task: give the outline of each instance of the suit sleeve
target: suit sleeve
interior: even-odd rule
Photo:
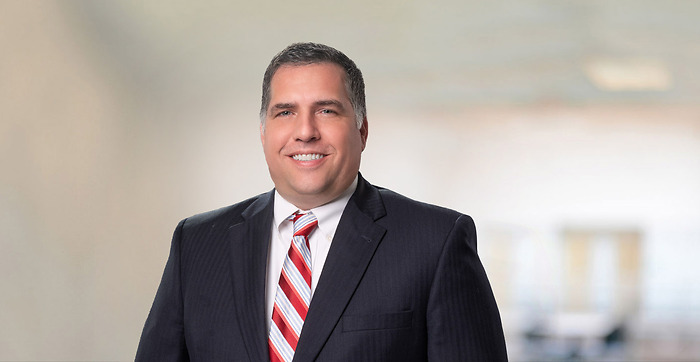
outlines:
[[[430,361],[507,361],[506,347],[499,312],[487,276],[476,251],[476,231],[472,218],[463,214],[456,221],[443,247],[430,293],[427,312],[428,354]]]
[[[169,257],[155,299],[145,324],[141,337],[136,355],[135,361],[189,361],[184,335],[183,314],[183,306],[181,288],[180,261],[181,241],[182,229],[186,220],[182,220],[174,232]]]

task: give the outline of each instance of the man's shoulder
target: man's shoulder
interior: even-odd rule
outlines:
[[[425,248],[427,242],[431,240],[441,247],[440,241],[446,240],[447,236],[457,230],[469,234],[468,242],[475,250],[476,246],[476,228],[473,219],[468,215],[449,208],[416,200],[385,188],[375,186],[382,200],[386,213],[377,222],[387,229],[392,229],[395,235],[399,235],[407,242],[411,240],[420,240]],[[434,237],[415,239],[415,235],[425,235],[426,231]]]
[[[410,218],[415,217],[419,218],[426,217],[445,220],[455,220],[460,217],[470,217],[460,212],[446,207],[416,200],[386,188],[378,186],[374,186],[378,191],[388,212],[402,215]]]
[[[234,204],[217,209],[193,215],[189,217],[185,220],[188,227],[207,226],[212,226],[221,224],[232,225],[242,221],[245,213],[259,211],[266,207],[271,200],[271,192],[266,192]]]

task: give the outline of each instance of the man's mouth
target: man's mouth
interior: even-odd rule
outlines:
[[[326,155],[313,153],[314,154],[297,154],[292,156],[293,159],[299,161],[310,161],[319,159],[325,157],[325,156]]]

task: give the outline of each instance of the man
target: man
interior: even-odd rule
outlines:
[[[265,158],[276,189],[240,203],[183,220],[174,233],[170,255],[152,308],[145,325],[136,357],[137,361],[317,361],[507,361],[500,318],[488,280],[477,254],[475,229],[472,218],[454,211],[414,201],[387,190],[370,185],[359,173],[360,160],[367,141],[368,129],[362,76],[352,60],[333,48],[313,43],[293,44],[274,57],[264,75],[260,133]]]

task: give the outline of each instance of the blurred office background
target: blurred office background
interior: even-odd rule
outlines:
[[[4,1],[0,1],[0,314],[0,360],[132,360],[167,257],[171,234],[179,219],[267,191],[272,187],[258,140],[258,114],[261,77],[270,58],[290,42],[307,41],[323,42],[345,51],[364,72],[367,88],[370,136],[361,171],[372,182],[416,198],[460,210],[476,218],[480,251],[500,306],[511,360],[671,361],[700,360],[700,2],[634,0],[420,1],[113,1]]]

